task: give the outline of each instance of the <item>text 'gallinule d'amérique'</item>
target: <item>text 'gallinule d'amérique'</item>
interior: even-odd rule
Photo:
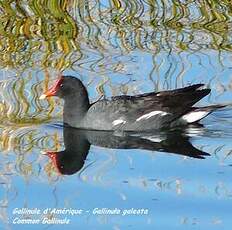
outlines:
[[[52,96],[57,96],[64,99],[63,122],[69,126],[83,129],[117,131],[142,131],[164,129],[198,122],[216,109],[223,107],[222,105],[214,105],[202,107],[191,107],[198,101],[210,93],[210,89],[206,88],[204,84],[197,84],[190,86],[173,90],[147,93],[133,96],[125,96],[127,95],[111,97],[111,100],[105,99],[99,100],[93,103],[89,103],[88,93],[85,87],[81,81],[75,77],[71,76],[61,76],[56,82],[54,86],[48,90],[45,94],[41,95],[40,99]]]

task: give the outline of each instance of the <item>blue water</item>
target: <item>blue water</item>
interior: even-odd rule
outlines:
[[[16,167],[14,173],[4,176],[10,179],[10,188],[7,188],[7,184],[2,184],[1,189],[2,196],[8,198],[9,203],[7,208],[8,222],[3,225],[12,229],[44,229],[48,227],[55,229],[86,229],[140,229],[142,225],[146,230],[163,227],[170,229],[229,229],[231,221],[231,201],[232,197],[231,182],[231,159],[229,154],[231,150],[231,136],[227,134],[216,136],[212,130],[212,134],[195,135],[191,140],[194,145],[211,154],[204,159],[196,159],[163,152],[140,150],[118,150],[99,147],[92,145],[82,170],[73,175],[67,176],[61,176],[54,168],[53,175],[47,176],[44,170],[46,164],[50,160],[36,149],[27,161],[33,164],[33,174],[29,176],[20,176],[20,168]],[[47,208],[70,209],[82,209],[82,215],[58,215],[55,217],[71,219],[69,225],[27,225],[11,224],[18,215],[12,215],[14,208],[33,208],[37,208],[43,211]],[[147,209],[149,214],[139,215],[102,215],[92,214],[95,208],[119,209],[123,211],[129,209]],[[62,140],[62,127],[46,125],[36,127],[40,135],[57,132]],[[9,164],[13,164],[14,157],[10,153],[8,157]],[[209,118],[205,120],[214,125],[215,120]],[[42,219],[42,215],[35,215],[31,218]]]
[[[160,51],[156,53],[152,50],[135,48],[128,51],[124,46],[119,44],[117,39],[112,38],[111,42],[116,48],[111,47],[107,50],[103,50],[90,48],[81,43],[82,58],[78,59],[73,66],[64,70],[63,74],[70,74],[82,79],[88,90],[91,102],[103,96],[107,97],[124,94],[135,95],[139,93],[170,89],[186,86],[190,84],[203,83],[212,89],[211,94],[203,99],[198,105],[218,104],[216,103],[230,104],[227,108],[216,112],[201,121],[203,128],[185,130],[184,136],[189,137],[189,142],[197,149],[210,154],[201,159],[180,155],[178,151],[172,150],[168,151],[139,149],[123,149],[107,148],[92,144],[83,165],[71,175],[62,175],[52,160],[40,152],[52,151],[57,152],[65,149],[63,137],[63,127],[59,125],[62,121],[62,101],[58,99],[40,102],[38,99],[45,89],[44,79],[48,70],[50,77],[49,86],[56,78],[59,72],[52,66],[45,70],[37,66],[19,73],[18,69],[4,68],[0,69],[0,109],[1,115],[0,130],[1,134],[0,141],[0,229],[10,229],[14,230],[29,229],[111,229],[116,230],[123,229],[195,229],[200,230],[211,229],[230,230],[232,222],[232,156],[232,80],[231,76],[232,58],[231,52],[217,50],[203,47],[193,50],[179,51],[175,49],[168,50],[160,44]],[[14,224],[15,218],[24,219],[37,219],[41,222],[45,215],[17,215],[13,213],[16,208],[38,209],[42,212],[49,208],[83,210],[81,215],[59,214],[49,215],[50,218],[69,219],[69,224]],[[121,213],[117,215],[92,213],[96,208],[101,209],[105,208],[110,210],[119,209]],[[146,214],[137,214],[123,215],[124,211],[133,209],[137,211],[146,210]],[[75,161],[70,161],[70,166],[75,165]],[[175,141],[182,143],[181,137]],[[24,86],[20,89],[23,81]]]

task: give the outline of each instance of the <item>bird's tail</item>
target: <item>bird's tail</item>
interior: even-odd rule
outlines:
[[[190,123],[198,122],[199,121],[210,114],[211,113],[218,109],[220,109],[226,107],[226,105],[209,105],[211,106],[199,107],[193,107],[192,110],[185,114],[181,117],[181,120],[189,124]]]

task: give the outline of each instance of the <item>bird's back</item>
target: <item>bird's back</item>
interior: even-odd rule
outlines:
[[[132,131],[136,130],[139,131],[155,129],[165,128],[170,126],[177,120],[192,110],[192,106],[210,92],[210,89],[205,89],[203,84],[199,84],[168,91],[147,93],[134,96],[118,96],[111,98],[111,100],[104,99],[96,102],[91,105],[81,125],[88,129],[105,130],[117,130]]]

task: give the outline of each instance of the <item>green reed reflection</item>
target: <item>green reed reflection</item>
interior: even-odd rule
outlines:
[[[61,116],[61,107],[56,101],[56,107],[53,99],[43,102],[38,100],[39,95],[48,88],[51,78],[47,70],[52,69],[59,71],[71,69],[77,72],[81,70],[88,74],[97,73],[105,78],[98,82],[96,89],[99,97],[106,94],[105,90],[107,86],[112,95],[132,93],[138,93],[132,81],[128,76],[128,81],[117,85],[106,75],[110,73],[127,74],[134,68],[133,57],[127,55],[137,50],[151,54],[153,67],[148,77],[154,85],[154,89],[158,90],[163,80],[162,88],[169,88],[174,77],[176,87],[191,68],[192,63],[187,59],[193,54],[199,59],[198,69],[206,69],[197,53],[209,49],[216,51],[231,50],[230,32],[232,7],[229,1],[187,1],[173,0],[165,1],[161,0],[151,1],[134,0],[124,1],[120,0],[104,1],[63,0],[59,1],[55,0],[48,1],[44,0],[16,1],[0,1],[0,64],[1,68],[13,70],[17,73],[15,78],[9,78],[0,81],[0,125],[13,124],[18,126],[28,124],[36,124],[49,121],[53,118]],[[38,75],[34,76],[33,71],[42,71],[43,79]],[[205,54],[213,68],[216,69],[209,56]],[[165,63],[167,65],[165,72],[162,68]],[[218,57],[217,62],[222,66]],[[172,59],[169,57],[172,52]],[[160,76],[164,71],[164,76]],[[227,88],[223,92],[231,89]]]
[[[56,119],[62,120],[61,112],[62,108],[60,100],[51,99],[43,101],[38,100],[39,96],[46,90],[55,78],[58,72],[67,71],[72,71],[84,80],[86,85],[94,90],[89,90],[91,99],[96,99],[106,95],[134,94],[146,91],[173,88],[191,83],[192,78],[186,78],[193,70],[197,82],[204,82],[209,84],[212,89],[218,92],[219,96],[232,91],[232,80],[224,80],[229,74],[222,71],[231,69],[231,54],[232,49],[231,30],[232,5],[230,0],[130,0],[58,0],[0,0],[0,81],[0,184],[5,192],[0,201],[0,219],[7,223],[9,214],[8,205],[13,202],[18,193],[17,189],[12,182],[16,175],[20,175],[27,181],[34,178],[40,182],[46,181],[52,184],[62,179],[51,162],[39,152],[47,149],[57,151],[63,148],[62,133],[54,129],[49,131],[49,127],[41,127],[43,123],[51,122]],[[169,189],[180,195],[182,186],[193,188],[190,182],[178,180],[158,179],[154,184],[149,177],[143,179],[132,175],[129,184],[146,188]],[[116,164],[118,156],[114,156],[112,152],[106,152],[113,159],[106,162],[104,167],[93,164],[90,171],[84,170],[79,175],[79,179],[88,183],[103,184],[108,185],[104,178],[110,168]],[[215,141],[214,145],[209,146],[207,138],[198,144],[208,150],[219,164],[228,164],[231,153],[231,146],[223,143],[223,136],[227,135],[222,132]],[[232,196],[225,193],[227,184],[222,181],[213,184],[212,188],[207,188],[208,184],[201,185],[215,193],[218,198]],[[224,120],[231,120],[231,115],[223,120],[215,120],[212,127],[220,123],[224,128],[232,126]],[[135,154],[130,159],[126,159],[126,167],[132,167],[134,162],[140,165]],[[143,67],[143,61],[151,65]],[[151,162],[154,157],[153,152],[150,156]],[[144,68],[148,69],[145,76]],[[90,163],[95,163],[94,157]],[[143,87],[147,81],[149,85]]]
[[[26,3],[23,1],[1,1],[0,4],[2,14],[0,18],[1,48],[3,54],[0,60],[0,65],[4,67],[18,68],[21,65],[25,67],[33,67],[39,60],[41,67],[50,66],[53,54],[58,54],[58,58],[52,61],[55,68],[61,69],[62,66],[68,65],[68,61],[66,62],[65,57],[77,48],[73,41],[77,36],[78,31],[76,23],[68,13],[68,1],[55,1],[30,1]]]
[[[41,124],[41,122],[46,122],[53,118],[61,116],[61,112],[60,108],[55,108],[55,104],[53,98],[45,102],[41,102],[39,99],[39,96],[43,90],[47,90],[49,81],[49,76],[46,77],[46,72],[44,81],[37,79],[34,84],[30,76],[20,77],[14,77],[4,80],[0,81],[0,90],[1,88],[0,97],[0,120],[1,118],[0,127],[9,124],[15,124],[16,126],[32,124]]]
[[[63,70],[71,66],[84,55],[79,47],[85,46],[97,50],[101,53],[108,52],[113,49],[128,52],[135,49],[140,49],[146,51],[158,52],[162,47],[168,50],[198,50],[204,48],[208,48],[218,50],[231,50],[230,32],[232,7],[230,1],[180,1],[176,0],[170,1],[137,1],[133,0],[127,1],[114,0],[110,1],[59,1],[32,0],[27,2],[23,1],[0,1],[0,9],[1,13],[0,20],[0,46],[2,54],[0,58],[0,66],[4,67],[19,68],[27,68],[40,65],[42,68],[51,66],[59,70]],[[199,39],[199,34],[204,39]]]

